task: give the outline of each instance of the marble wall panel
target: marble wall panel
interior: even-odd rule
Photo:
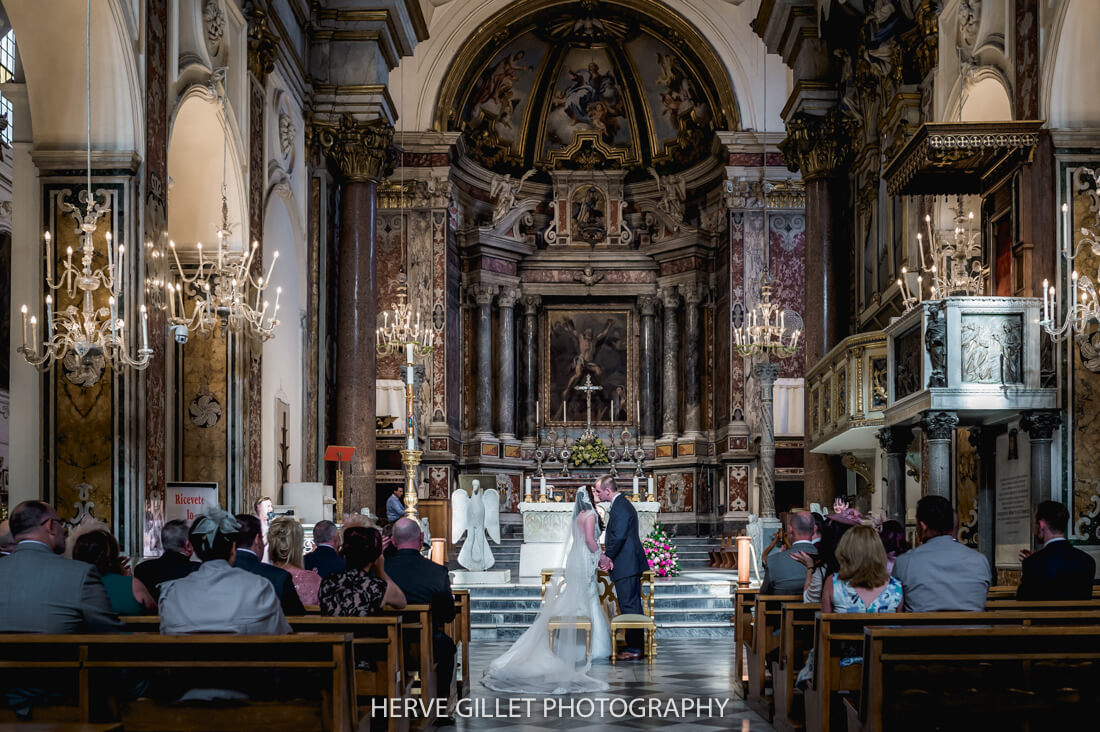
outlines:
[[[379,315],[379,328],[383,325],[383,314],[387,311],[391,312],[398,299],[399,277],[405,273],[407,260],[405,226],[405,217],[401,212],[380,210],[378,214],[376,234],[377,272],[376,280],[377,286],[376,304]],[[406,359],[403,353],[378,355],[376,371],[378,379],[401,379],[401,367]]]
[[[694,510],[693,494],[694,490],[694,474],[689,472],[657,474],[657,497],[663,512],[685,512]]]
[[[743,322],[745,304],[744,249],[744,240],[745,214],[741,212],[730,212],[730,226],[729,269],[728,273],[730,318],[731,328]],[[723,352],[728,355],[729,375],[729,398],[727,402],[731,422],[739,414],[743,420],[744,409],[745,361],[729,347]],[[732,339],[727,333],[725,343],[729,344]]]
[[[1096,450],[1100,442],[1100,414],[1096,407],[1100,400],[1100,374],[1094,373],[1083,366],[1077,345],[1069,348],[1068,358],[1073,382],[1073,428],[1071,437],[1073,454],[1073,509],[1071,517],[1076,531],[1090,544],[1100,544],[1100,451]],[[1078,232],[1084,227],[1096,228],[1097,205],[1091,194],[1095,195],[1095,190],[1088,182],[1070,172],[1069,183],[1073,192],[1071,230]],[[1097,272],[1100,260],[1087,246],[1082,247],[1074,265],[1078,272],[1089,274]],[[1074,239],[1075,244],[1080,238],[1079,233]]]
[[[749,471],[746,465],[727,465],[728,506],[727,511],[748,511],[749,494],[748,485]]]
[[[429,497],[433,499],[445,499],[450,497],[451,475],[452,467],[445,465],[431,465],[427,467],[427,471],[429,486]]]
[[[804,312],[805,256],[805,215],[801,212],[769,213],[770,269],[774,284],[772,300],[787,310],[792,310],[800,314]],[[802,378],[804,367],[804,355],[801,346],[795,354],[780,361],[780,378]]]
[[[977,532],[978,491],[980,478],[980,459],[976,447],[970,444],[968,428],[958,428],[956,432],[956,505],[960,520],[959,541],[977,549],[979,538]]]
[[[463,363],[463,350],[468,332],[464,330],[463,311],[461,304],[461,285],[458,277],[459,263],[455,233],[451,218],[448,215],[446,229],[446,271],[450,273],[446,285],[446,312],[448,337],[445,342],[446,358],[447,424],[455,429],[461,426],[461,408],[465,402],[461,395],[464,381],[462,375],[468,372],[468,364]]]
[[[264,194],[266,187],[265,164],[264,155],[266,96],[263,82],[252,78],[250,82],[249,97],[249,232],[251,240],[259,243],[252,260],[252,276],[258,278],[263,276],[263,236]],[[246,425],[244,438],[246,446],[247,465],[241,498],[242,506],[251,506],[262,492],[262,441],[261,433],[263,428],[262,343],[251,342],[243,348],[247,364]]]
[[[430,213],[431,221],[431,251],[432,324],[438,344],[432,355],[430,417],[432,423],[446,423],[448,395],[447,382],[447,360],[446,356],[450,340],[455,340],[457,335],[453,328],[448,328],[447,247],[447,216],[445,211],[434,211]]]
[[[302,454],[302,481],[316,481],[322,478],[319,466],[323,446],[318,444],[318,434],[320,386],[320,348],[323,341],[320,331],[321,301],[321,265],[323,244],[321,219],[322,207],[321,179],[312,175],[309,179],[309,227],[307,245],[308,272],[306,313],[307,325],[304,334],[305,367],[303,377]]]
[[[187,345],[175,347],[180,355],[178,405],[181,423],[178,475],[185,482],[218,482],[220,506],[227,507],[228,456],[227,447],[227,410],[229,406],[226,340],[218,334],[205,336],[193,332]],[[190,300],[186,309],[191,310],[192,306]]]

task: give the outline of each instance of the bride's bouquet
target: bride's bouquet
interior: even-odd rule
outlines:
[[[656,523],[650,533],[643,541],[643,547],[645,551],[649,567],[659,577],[670,577],[679,575],[681,571],[676,547],[660,523]]]

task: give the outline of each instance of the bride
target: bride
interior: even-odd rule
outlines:
[[[608,684],[587,675],[592,658],[609,657],[611,649],[609,623],[599,601],[597,573],[601,552],[598,540],[600,530],[595,508],[585,487],[578,490],[574,508],[571,534],[563,545],[564,583],[562,570],[556,570],[548,587],[546,600],[534,622],[503,655],[492,661],[481,682],[493,691],[527,693],[560,694],[609,690]],[[591,619],[591,653],[586,660],[584,631],[565,619],[579,617]],[[551,618],[563,618],[552,652],[550,648],[549,624]]]

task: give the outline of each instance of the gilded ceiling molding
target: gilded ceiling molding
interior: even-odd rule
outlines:
[[[262,82],[274,71],[278,48],[278,36],[268,28],[267,12],[260,7],[258,2],[246,3],[245,10],[247,21],[247,61],[249,72]]]
[[[787,137],[778,145],[791,171],[801,172],[804,182],[829,176],[846,162],[851,153],[852,140],[856,125],[850,118],[839,114],[831,109],[826,115],[817,115],[798,113],[786,120]]]
[[[387,121],[380,119],[363,122],[357,120],[349,114],[344,114],[335,122],[324,122],[313,118],[312,123],[313,134],[322,152],[335,162],[346,182],[378,182],[393,173],[393,150],[392,145],[394,129]]]

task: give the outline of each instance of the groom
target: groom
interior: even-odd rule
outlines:
[[[621,614],[642,614],[641,589],[641,575],[649,568],[638,532],[638,520],[636,511],[628,499],[621,496],[611,475],[604,475],[595,484],[595,495],[600,502],[610,502],[610,510],[605,536],[605,553],[600,559],[600,567],[609,573],[614,585]],[[644,637],[642,630],[626,630],[626,649],[617,656],[618,661],[641,658]]]

